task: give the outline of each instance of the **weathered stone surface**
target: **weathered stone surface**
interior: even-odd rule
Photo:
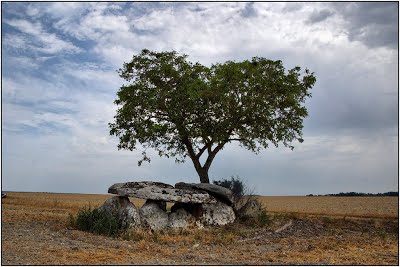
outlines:
[[[179,189],[194,190],[200,190],[204,191],[217,198],[225,202],[229,205],[233,205],[233,195],[232,191],[224,187],[212,184],[202,183],[187,183],[181,182],[175,184],[175,188]]]
[[[203,204],[203,216],[200,218],[202,223],[206,225],[225,225],[234,221],[236,217],[233,208],[225,203],[221,202],[218,201],[217,203],[213,204]]]
[[[170,213],[169,216],[169,227],[172,228],[187,228],[195,223],[195,218],[184,209],[182,208],[180,208],[175,211]]]
[[[232,192],[228,189],[219,186],[208,184],[195,184],[177,183],[175,188],[168,184],[152,182],[130,182],[126,183],[119,183],[112,185],[107,192],[120,195],[107,200],[100,209],[107,211],[118,218],[122,225],[129,228],[141,226],[150,228],[154,230],[160,230],[168,227],[173,228],[186,228],[190,226],[217,225],[223,225],[231,223],[235,220],[235,215],[232,205]],[[138,210],[129,200],[129,196],[147,199],[144,205]],[[170,213],[166,213],[166,201],[175,202],[171,209]]]
[[[149,200],[147,200],[143,206],[139,209],[139,211],[141,218],[142,226],[147,227],[154,230],[160,230],[165,228],[168,227],[169,222],[168,213],[161,208],[160,209],[160,205],[159,201]]]
[[[156,204],[157,203],[161,210],[166,211],[167,211],[166,206],[167,208],[167,205],[165,201],[159,200],[155,200]]]
[[[169,185],[163,183],[145,182],[129,182],[127,183],[117,183],[113,185],[108,189],[108,193],[116,194],[120,196],[128,196],[140,198],[145,199],[158,200],[170,202],[197,203],[216,203],[216,199],[212,196],[211,196],[206,192],[201,192],[193,190],[180,189],[176,189]]]
[[[133,203],[130,202],[128,197],[115,196],[105,201],[103,205],[98,209],[108,213],[117,218],[117,220],[121,223],[122,227],[131,228],[135,228],[141,225],[140,215],[138,210]]]
[[[151,186],[155,186],[161,188],[166,188],[173,189],[175,188],[171,185],[159,182],[146,181],[143,181],[139,182],[130,182],[120,183],[116,183],[109,187],[108,192],[108,193],[117,194],[119,194],[118,193],[120,189],[133,188],[137,190]]]
[[[183,209],[194,217],[196,220],[200,218],[203,214],[203,209],[202,204],[194,203],[184,203],[176,202],[171,208],[171,212],[174,212],[179,209]]]

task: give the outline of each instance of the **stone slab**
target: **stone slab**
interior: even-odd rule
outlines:
[[[206,192],[201,192],[188,189],[180,189],[174,188],[170,185],[162,183],[148,182],[129,182],[125,183],[117,183],[113,185],[108,189],[108,193],[115,194],[120,196],[124,196],[133,197],[144,199],[157,200],[171,202],[194,203],[216,203],[216,199],[212,196]]]
[[[180,182],[175,184],[175,188],[179,189],[194,190],[198,191],[199,190],[206,192],[215,197],[225,202],[229,205],[233,205],[233,195],[232,191],[224,187],[212,184],[202,183],[188,183]]]

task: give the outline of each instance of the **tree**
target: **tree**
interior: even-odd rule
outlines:
[[[302,141],[303,118],[307,117],[307,109],[302,105],[307,97],[311,97],[309,91],[317,80],[307,68],[302,74],[299,66],[286,71],[280,60],[274,61],[259,57],[253,57],[251,61],[247,60],[240,62],[228,61],[222,64],[217,63],[208,67],[187,60],[187,55],[180,55],[176,52],[155,52],[144,49],[129,62],[124,64],[118,74],[129,83],[121,87],[114,102],[118,107],[114,122],[109,124],[111,134],[119,137],[119,149],[135,150],[138,143],[143,146],[142,159],[138,162],[139,167],[143,161],[151,162],[145,151],[149,147],[156,150],[160,156],[175,157],[177,162],[184,162],[187,157],[191,159],[202,183],[209,183],[208,172],[215,157],[227,143],[238,142],[244,147],[256,153],[272,144],[276,146],[280,143],[293,149],[291,142],[295,140]]]

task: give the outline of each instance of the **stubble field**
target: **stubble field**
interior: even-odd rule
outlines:
[[[42,265],[74,264],[78,265],[165,264],[201,265],[284,264],[297,264],[398,265],[398,197],[260,197],[268,213],[268,224],[264,225],[237,223],[223,227],[157,232],[139,231],[133,232],[128,236],[117,238],[105,237],[79,231],[68,226],[69,214],[76,214],[80,208],[87,206],[96,207],[102,204],[111,195],[36,193],[24,193],[10,192],[2,202],[2,264],[9,265],[29,264]],[[139,208],[145,201],[131,198],[132,202]]]

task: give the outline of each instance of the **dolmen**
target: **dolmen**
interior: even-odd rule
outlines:
[[[116,216],[123,227],[132,228],[149,228],[153,230],[159,230],[169,228],[182,228],[197,227],[201,228],[210,225],[223,225],[231,223],[235,220],[235,214],[233,208],[233,194],[229,189],[219,186],[211,184],[199,183],[178,183],[174,186],[159,182],[143,181],[141,182],[135,182],[117,183],[109,187],[108,193],[117,195],[105,201],[105,202],[99,209]],[[145,203],[139,209],[130,201],[128,197],[132,197],[146,199]],[[174,203],[169,211],[167,211],[167,202]]]

